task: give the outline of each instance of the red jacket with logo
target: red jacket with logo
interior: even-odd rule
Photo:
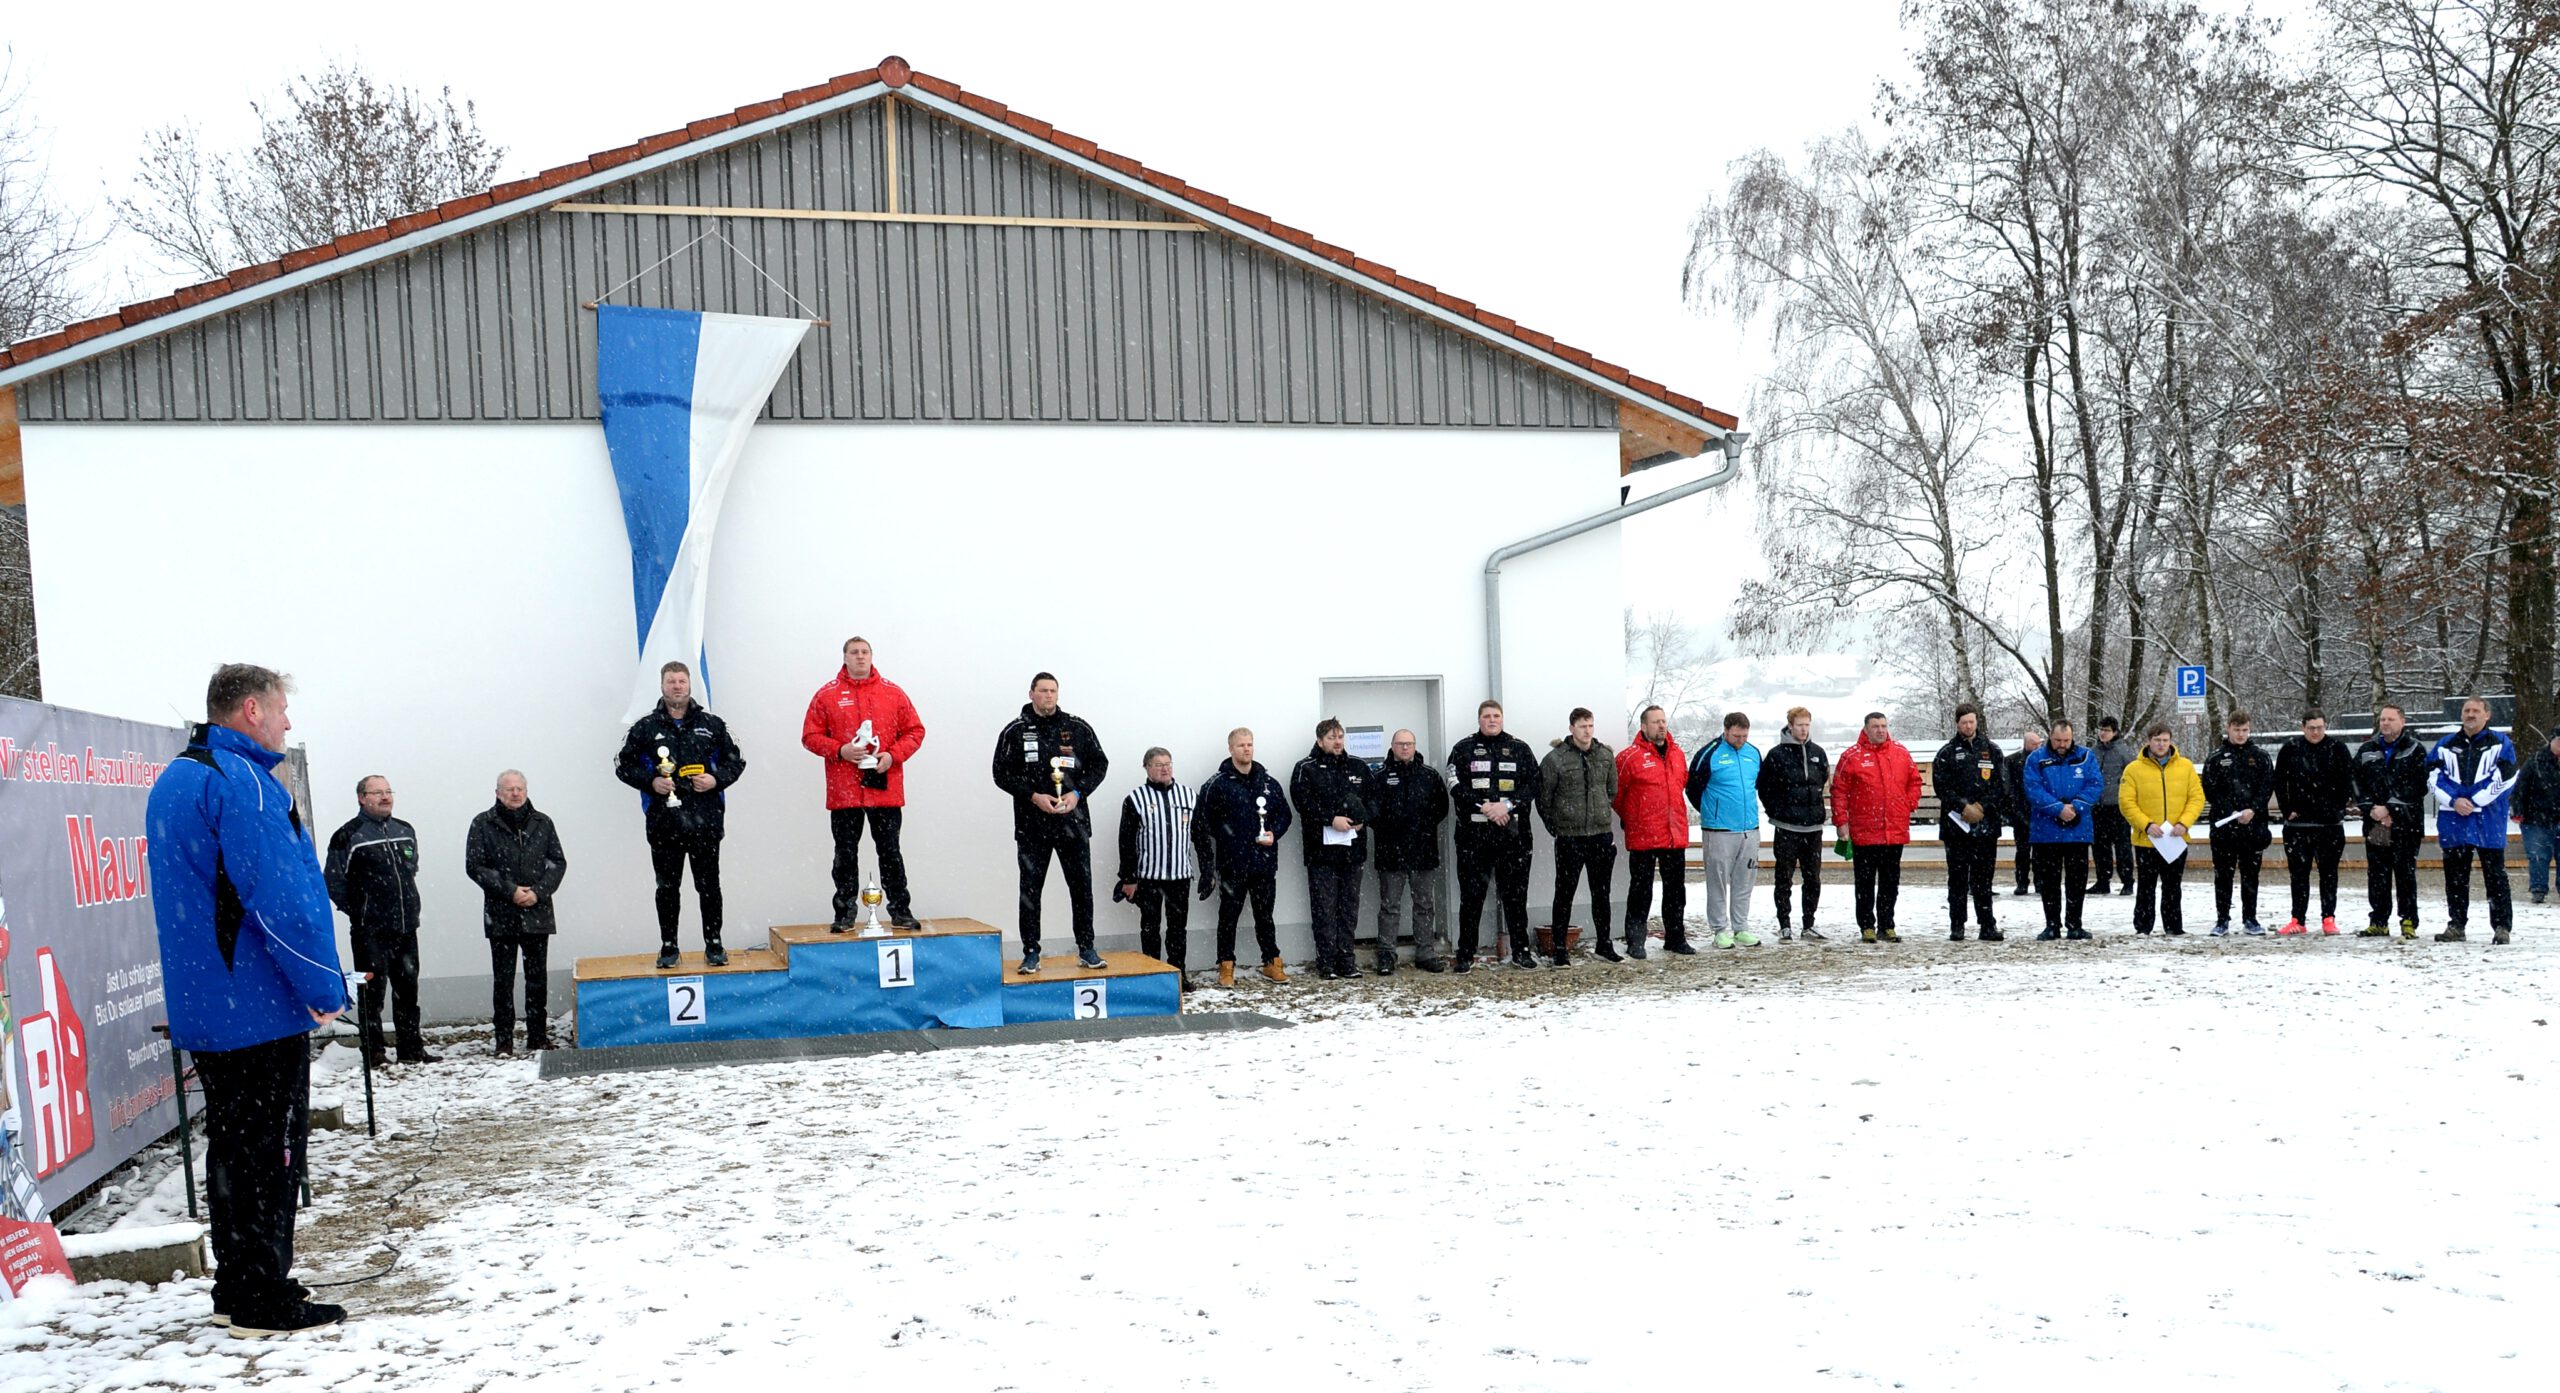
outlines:
[[[875,669],[869,677],[856,681],[841,670],[814,694],[804,719],[803,746],[825,760],[826,806],[830,809],[904,806],[903,784],[906,765],[925,739],[925,729],[906,693]],[[893,759],[884,789],[864,786],[858,765],[840,757],[840,751],[867,719],[872,723],[874,736]]]
[[[1853,845],[1904,845],[1910,841],[1911,817],[1921,797],[1921,780],[1909,750],[1891,738],[1881,745],[1871,743],[1862,735],[1837,760],[1831,792],[1834,823],[1846,828]]]
[[[1640,735],[1616,755],[1617,789],[1612,805],[1624,829],[1627,848],[1632,851],[1686,849],[1690,842],[1690,812],[1685,793],[1687,758],[1675,740],[1667,737],[1665,753],[1657,754],[1653,745]]]

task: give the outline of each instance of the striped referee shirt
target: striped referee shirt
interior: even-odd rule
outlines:
[[[1124,827],[1134,824],[1134,852],[1138,877],[1150,880],[1188,880],[1196,874],[1191,834],[1194,791],[1178,781],[1162,787],[1143,781],[1128,793],[1124,810]]]

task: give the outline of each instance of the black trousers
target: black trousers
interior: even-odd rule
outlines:
[[[2156,922],[2167,931],[2183,933],[2182,900],[2183,877],[2193,854],[2192,850],[2172,861],[2166,859],[2147,844],[2135,854],[2138,882],[2133,912],[2136,933],[2149,933]]]
[[[1151,880],[1143,879],[1136,882],[1137,888],[1134,900],[1141,917],[1141,947],[1144,954],[1168,963],[1178,970],[1185,968],[1191,881],[1184,879]]]
[[[2271,834],[2262,818],[2246,824],[2235,823],[2211,829],[2209,839],[2215,878],[2216,922],[2227,922],[2230,918],[2234,880],[2238,881],[2244,923],[2256,923],[2259,887],[2264,853],[2271,840]]]
[[[418,997],[419,947],[414,930],[395,934],[351,933],[351,956],[357,971],[371,974],[358,992],[358,1021],[361,1045],[365,1052],[379,1060],[383,1050],[382,1011],[386,994],[391,1000],[395,1048],[398,1058],[411,1061],[424,1053]]]
[[[2095,884],[2100,893],[2105,893],[2110,885],[2119,881],[2124,888],[2132,888],[2135,876],[2134,855],[2130,826],[2110,795],[2096,808],[2092,849]]]
[[[221,1310],[252,1320],[280,1315],[304,1293],[291,1279],[297,1194],[308,1131],[309,1062],[305,1036],[299,1034],[236,1050],[193,1053],[195,1068],[204,1090],[203,1123],[207,1146],[205,1180],[212,1248],[217,1266],[214,1299]]]
[[[723,901],[720,880],[720,845],[719,841],[652,841],[649,846],[655,884],[655,903],[662,946],[673,947],[677,941],[682,875],[689,860],[703,923],[703,939],[706,946],[720,943]]]
[[[1987,929],[1995,927],[1993,900],[1999,867],[1996,824],[1986,824],[1994,830],[1989,834],[1970,834],[1943,841],[1948,878],[1947,903],[1951,930],[1963,928],[1967,901],[1971,902],[1977,926]]]
[[[1667,944],[1685,943],[1685,849],[1681,848],[1629,851],[1631,877],[1624,932],[1625,941],[1632,946],[1644,942],[1647,920],[1652,913],[1655,883],[1658,877],[1661,887],[1661,915]],[[1813,891],[1809,883],[1807,891],[1809,904]]]
[[[1535,949],[1528,925],[1527,896],[1534,851],[1531,839],[1488,826],[1462,825],[1456,835],[1456,868],[1459,891],[1457,956],[1470,962],[1478,955],[1488,884],[1495,888],[1502,919],[1514,955]]]
[[[1311,912],[1319,969],[1339,974],[1356,974],[1357,966],[1353,944],[1358,924],[1363,865],[1359,864],[1319,863],[1307,865]]]
[[[840,924],[858,919],[861,887],[860,842],[866,822],[876,847],[886,911],[894,918],[911,916],[908,881],[900,840],[904,809],[897,807],[830,809],[829,816],[834,848],[832,874],[834,887],[833,918]]]
[[[2054,930],[2083,928],[2083,906],[2089,879],[2089,843],[2037,843],[2033,848],[2038,892],[2042,903],[2046,928]]]
[[[1801,919],[1804,927],[1814,927],[1820,895],[1820,858],[1823,847],[1823,835],[1819,832],[1801,832],[1779,829],[1773,835],[1775,920],[1783,928],[1791,926],[1790,893],[1793,882],[1801,874]]]
[[[1050,859],[1055,855],[1069,897],[1073,938],[1080,952],[1094,944],[1093,903],[1089,842],[1078,839],[1056,844],[1025,841],[1017,841],[1018,887],[1018,934],[1024,952],[1038,952],[1041,945],[1041,907]]]
[[[1273,913],[1277,876],[1270,871],[1244,878],[1220,877],[1217,883],[1219,900],[1217,929],[1218,959],[1221,964],[1235,962],[1239,920],[1248,901],[1252,910],[1257,938],[1264,964],[1276,962],[1280,956]]]
[[[2336,912],[2339,864],[2345,835],[2342,826],[2301,823],[2288,823],[2284,836],[2291,891],[2291,913],[2294,920],[2308,920],[2310,880],[2316,868],[2319,879],[2321,915],[2333,917]]]
[[[2423,830],[2393,826],[2387,844],[2377,847],[2372,839],[2373,828],[2367,824],[2365,847],[2370,924],[2389,927],[2398,919],[2417,922],[2417,863],[2423,843]],[[2447,848],[2447,865],[2450,872],[2451,848]],[[2396,892],[2398,913],[2393,912]]]
[[[1900,875],[1905,847],[1901,845],[1861,845],[1854,848],[1853,873],[1856,924],[1862,930],[1894,930]]]
[[[2031,840],[2032,822],[2024,817],[2011,824],[2014,843],[2014,887],[2021,892],[2031,888],[2033,860]]]
[[[1564,929],[1570,924],[1571,907],[1578,883],[1587,881],[1591,899],[1592,937],[1606,937],[1613,922],[1610,911],[1611,885],[1617,853],[1614,835],[1603,834],[1554,838],[1556,864],[1550,923],[1555,932],[1554,951],[1559,958],[1565,954]]]
[[[2509,930],[2512,926],[2512,886],[2504,863],[2505,850],[2456,845],[2442,847],[2446,885],[2448,926],[2457,928],[2467,926],[2472,863],[2477,860],[2484,885],[2493,930]]]
[[[514,982],[520,955],[524,971],[523,1008],[527,1039],[531,1048],[544,1048],[547,1044],[547,959],[550,935],[492,937],[488,941],[493,982],[493,1023],[495,1039],[502,1044],[511,1044],[516,1015]]]

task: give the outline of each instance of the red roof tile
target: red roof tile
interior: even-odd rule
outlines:
[[[1639,395],[1730,429],[1739,422],[1732,416],[1471,303],[1175,178],[939,78],[913,71],[904,59],[891,55],[874,68],[847,74],[619,147],[368,229],[145,302],[0,349],[0,367],[28,363],[109,332],[128,327],[493,206],[530,197],[642,157],[677,147],[877,82],[896,88],[912,86],[1159,189],[1176,198],[1349,268],[1352,272],[1460,315],[1492,332],[1623,385]]]

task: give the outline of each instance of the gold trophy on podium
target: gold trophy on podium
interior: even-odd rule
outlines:
[[[867,875],[859,894],[860,903],[867,909],[867,915],[860,935],[864,937],[884,937],[888,931],[879,917],[879,909],[886,898],[875,875]]]
[[[658,758],[655,769],[659,776],[667,778],[672,782],[676,773],[677,767],[671,758],[671,752],[668,746],[662,744],[656,747]],[[681,800],[671,786],[670,792],[665,796],[664,807],[675,808],[682,806]]]

